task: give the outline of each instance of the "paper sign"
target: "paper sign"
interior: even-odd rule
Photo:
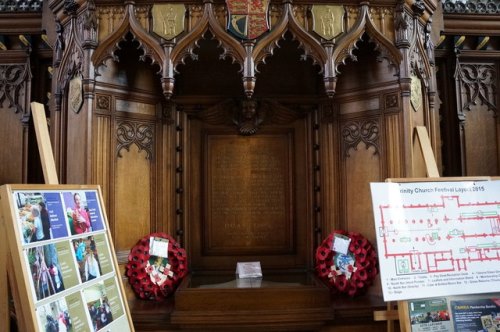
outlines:
[[[236,273],[238,278],[253,278],[262,277],[262,274],[260,262],[238,262],[237,265],[236,269]]]
[[[155,237],[150,237],[150,247],[149,252],[150,256],[156,256],[161,257],[168,258],[168,246],[169,242],[168,239],[161,238]]]
[[[344,236],[340,234],[335,234],[334,237],[332,245],[332,250],[338,253],[342,254],[347,255],[351,239],[348,237]]]

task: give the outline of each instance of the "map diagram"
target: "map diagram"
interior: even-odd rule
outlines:
[[[379,258],[384,296],[385,300],[395,300],[470,293],[493,292],[500,290],[500,181],[480,181],[478,182],[431,182],[397,183],[372,183],[372,196]]]

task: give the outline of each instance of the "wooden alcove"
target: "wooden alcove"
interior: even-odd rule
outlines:
[[[434,2],[380,1],[369,3],[345,2],[345,30],[333,41],[323,40],[313,31],[310,1],[270,1],[270,31],[255,41],[240,41],[225,30],[226,10],[224,1],[186,1],[185,30],[173,40],[164,40],[151,30],[151,1],[127,1],[120,5],[102,1],[82,1],[81,6],[59,8],[54,0],[53,10],[59,14],[66,49],[56,49],[55,95],[54,140],[63,143],[57,147],[63,182],[101,184],[118,258],[124,265],[130,249],[143,235],[160,230],[172,234],[187,250],[191,274],[167,303],[156,303],[139,300],[130,292],[130,307],[137,330],[213,329],[244,330],[337,330],[359,328],[385,329],[385,323],[373,323],[373,311],[384,307],[378,280],[366,295],[353,299],[343,296],[330,297],[328,289],[314,278],[314,249],[334,228],[360,232],[375,244],[369,184],[389,177],[422,176],[425,169],[412,137],[414,125],[426,125],[433,134],[437,119],[430,106],[435,87],[425,42],[427,19],[435,8]],[[255,288],[228,287],[238,261],[261,261],[267,287]],[[78,113],[68,109],[68,81],[81,74],[84,102]],[[420,82],[415,105],[410,104],[411,80]]]

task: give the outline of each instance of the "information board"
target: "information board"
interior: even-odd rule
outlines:
[[[19,308],[22,312],[24,327],[29,330],[44,331],[114,331],[126,332],[134,330],[123,289],[99,187],[95,186],[55,185],[5,185],[0,188],[0,198],[3,215],[3,224],[14,271],[8,276],[11,281],[11,288],[16,288],[16,314]]]
[[[487,294],[464,295],[423,299],[409,300],[408,303],[409,318],[411,323],[411,332],[493,332],[500,331],[500,293]]]
[[[467,294],[491,293],[500,291],[500,181],[445,181],[433,182],[371,183],[371,189],[381,278],[384,300],[389,301]]]

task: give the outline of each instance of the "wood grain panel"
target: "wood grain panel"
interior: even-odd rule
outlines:
[[[207,254],[264,254],[291,253],[294,248],[294,220],[291,214],[294,210],[293,187],[293,159],[292,152],[293,137],[290,132],[253,136],[244,136],[233,134],[220,134],[215,132],[205,134],[204,141],[203,165],[205,169],[204,183],[205,203],[203,226],[204,240],[203,252]]]
[[[115,203],[113,212],[115,223],[115,247],[117,251],[129,251],[136,243],[138,239],[150,233],[151,229],[151,203],[153,199],[151,196],[150,167],[151,167],[145,151],[140,151],[136,144],[131,144],[129,151],[123,150],[121,153],[122,157],[116,159],[114,198]]]
[[[400,142],[402,139],[402,135],[400,127],[401,120],[399,114],[385,115],[385,143],[386,141],[385,148],[386,153],[385,158],[387,167],[386,174],[382,177],[398,178],[403,176],[402,157],[402,146],[399,144],[388,143],[391,142]]]
[[[96,116],[95,119],[93,134],[95,140],[101,144],[94,145],[93,158],[94,162],[92,179],[94,183],[100,184],[104,203],[106,207],[110,207],[110,186],[111,180],[109,171],[111,158],[110,154],[111,144],[110,139],[111,127],[111,122],[109,116]],[[114,237],[114,224],[110,218],[111,233]]]
[[[466,112],[466,119],[464,128],[465,134],[465,154],[466,166],[465,175],[470,176],[488,176],[498,175],[497,134],[497,129],[496,116],[494,112],[488,111],[485,105],[471,106],[471,111]]]
[[[377,181],[381,181],[380,175],[381,171],[380,160],[380,155],[376,153],[374,147],[367,147],[364,142],[360,142],[355,150],[350,152],[350,156],[345,160],[344,169],[345,176],[344,181],[346,208],[345,212],[346,216],[346,229],[360,233],[373,243],[376,243],[375,231],[373,221],[373,214],[371,201],[370,182]]]
[[[4,108],[0,108],[0,141],[3,147],[0,152],[0,165],[2,165],[2,170],[0,173],[0,184],[13,183],[21,183],[26,181],[26,177],[28,154],[28,144],[27,139],[28,127],[22,123],[19,114],[16,114],[13,109]],[[39,152],[35,149],[33,153],[37,153]]]
[[[237,261],[261,261],[263,268],[292,268],[305,267],[310,262],[312,250],[311,246],[313,234],[310,232],[312,220],[307,204],[311,201],[310,196],[311,192],[308,188],[307,163],[305,120],[301,119],[285,127],[266,127],[250,138],[236,135],[239,144],[252,144],[252,140],[261,140],[258,146],[260,152],[282,154],[281,148],[287,148],[290,159],[293,164],[283,177],[289,177],[290,185],[289,191],[293,189],[293,200],[286,208],[290,210],[283,214],[289,216],[280,221],[269,215],[263,215],[265,229],[260,230],[266,240],[247,243],[244,235],[246,230],[239,234],[224,228],[224,224],[231,225],[231,222],[214,219],[213,225],[207,224],[207,216],[204,207],[206,203],[211,201],[211,197],[204,193],[204,183],[209,175],[204,173],[203,160],[210,160],[203,157],[206,136],[205,132],[215,132],[235,135],[235,131],[227,128],[207,125],[195,120],[190,121],[189,175],[186,182],[186,187],[189,191],[186,209],[190,212],[185,216],[189,235],[189,252],[192,259],[192,269],[197,270],[234,270]],[[287,138],[275,147],[279,150],[268,149],[269,137],[285,137]],[[207,240],[215,241],[217,252],[203,249]],[[242,168],[241,175],[241,183],[247,183],[253,179]],[[250,150],[246,152],[239,148],[234,150],[239,153],[241,158],[245,158],[245,154],[257,152]],[[290,224],[285,226],[275,226],[285,221]],[[234,224],[239,225],[243,219],[235,219]],[[245,249],[234,250],[237,245]],[[231,150],[231,143],[226,147]],[[245,214],[241,214],[241,218],[245,218]],[[292,142],[288,135],[294,138]],[[252,247],[257,244],[257,249]]]

